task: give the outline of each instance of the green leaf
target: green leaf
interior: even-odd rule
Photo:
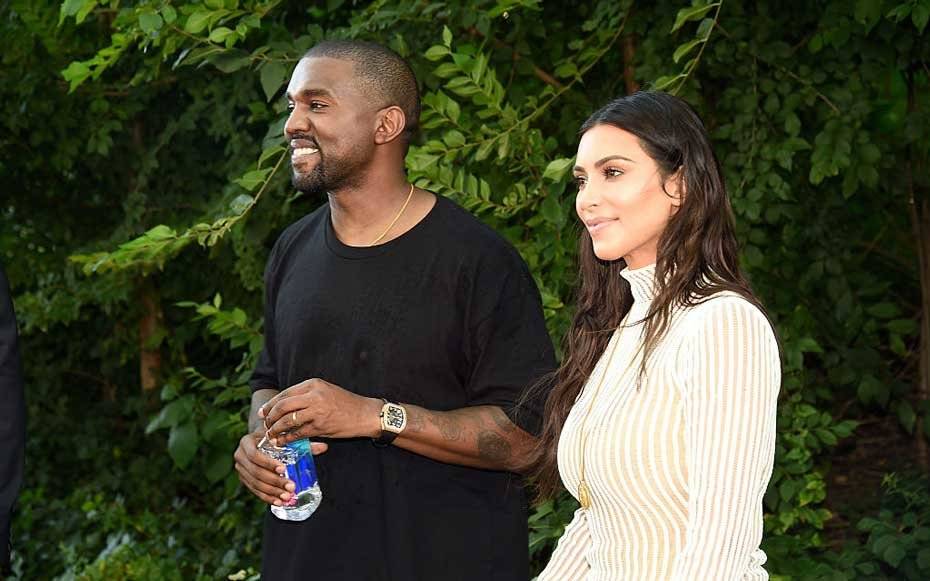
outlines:
[[[139,25],[143,32],[150,34],[156,33],[161,28],[164,23],[162,18],[159,14],[152,12],[145,12],[139,15]]]
[[[209,41],[216,43],[222,43],[230,36],[236,34],[235,31],[227,27],[221,27],[216,28],[212,30],[209,36]]]
[[[175,427],[179,424],[188,420],[193,412],[194,404],[194,399],[192,395],[187,395],[178,399],[171,401],[162,408],[159,413],[146,427],[146,434],[149,434],[159,429]]]
[[[177,17],[177,11],[170,5],[165,5],[161,10],[161,14],[163,18],[165,23],[171,24],[176,21]]]
[[[435,45],[426,50],[424,57],[431,61],[436,61],[440,60],[449,54],[450,54],[449,48],[444,46],[439,45]]]
[[[456,148],[464,146],[466,142],[465,136],[459,131],[454,129],[446,132],[443,137],[443,141],[451,148]]]
[[[866,310],[869,314],[875,317],[885,319],[889,319],[897,316],[900,312],[899,308],[893,303],[887,302],[883,302],[871,306]]]
[[[891,332],[909,336],[917,334],[918,327],[917,323],[911,319],[896,319],[888,322],[887,327]]]
[[[252,191],[265,181],[273,168],[261,169],[251,170],[239,178],[235,179],[234,182],[248,191]]]
[[[657,79],[653,84],[653,89],[658,91],[666,89],[679,79],[685,77],[681,73],[676,75],[663,76]]]
[[[99,3],[95,0],[65,0],[61,5],[58,25],[61,26],[67,17],[75,17],[76,24],[80,24],[85,20],[87,16]]]
[[[287,149],[283,146],[279,145],[275,145],[264,150],[261,154],[257,163],[258,168],[261,168],[267,160],[276,155],[282,154]]]
[[[204,473],[209,483],[214,484],[223,479],[233,469],[233,459],[231,454],[226,450],[219,448],[211,451],[208,457]]]
[[[675,51],[673,55],[673,61],[677,63],[685,56],[694,49],[694,47],[704,42],[704,39],[695,39],[690,41],[679,46]]]
[[[916,559],[918,567],[922,570],[926,570],[930,571],[930,547],[928,547],[920,550],[917,555]]]
[[[250,64],[251,60],[249,53],[238,49],[231,49],[215,54],[208,58],[209,62],[222,72],[227,73],[232,73]]]
[[[192,34],[197,34],[203,31],[206,27],[212,14],[211,12],[200,10],[191,14],[188,18],[183,29]]]
[[[696,38],[703,40],[706,40],[709,36],[715,22],[714,19],[708,18],[704,18],[699,25],[696,35]]]
[[[264,65],[261,70],[260,77],[261,85],[266,97],[266,101],[270,102],[271,100],[282,86],[287,75],[287,70],[283,64],[278,62],[269,62]]]
[[[882,15],[882,4],[881,0],[857,0],[854,9],[854,16],[857,22],[866,26],[866,29],[869,30],[877,24]]]
[[[823,353],[823,349],[816,340],[810,337],[804,337],[796,342],[796,348],[800,351],[804,352]]]
[[[911,16],[913,24],[922,35],[930,17],[930,2],[924,2],[926,1],[914,4]]]
[[[713,8],[718,7],[719,3],[718,2],[707,5],[700,5],[683,8],[678,11],[676,19],[671,31],[674,32],[683,26],[686,22],[701,19]]]
[[[891,566],[897,568],[906,555],[906,552],[902,545],[898,540],[889,546],[885,551],[882,556]]]
[[[61,72],[64,79],[70,83],[69,92],[72,92],[90,76],[91,72],[88,66],[82,62],[75,61],[70,63],[68,67]]]
[[[186,468],[194,458],[198,445],[198,432],[196,426],[193,422],[186,422],[171,429],[168,442],[168,447],[169,453],[176,465],[180,468]]]
[[[898,418],[902,426],[909,434],[913,433],[917,417],[913,408],[908,400],[902,400],[898,402],[896,409]]]
[[[558,201],[554,195],[549,195],[545,197],[540,205],[540,214],[550,223],[558,226],[564,223],[565,217],[559,204]]]
[[[442,35],[443,43],[446,47],[451,48],[451,44],[453,39],[452,31],[448,28],[448,26],[443,25]]]
[[[543,174],[543,179],[555,182],[557,182],[561,180],[572,165],[574,160],[571,158],[560,158],[552,161],[548,164]]]

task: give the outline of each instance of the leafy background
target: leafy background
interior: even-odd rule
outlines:
[[[663,88],[697,106],[711,131],[737,216],[743,263],[776,323],[785,353],[775,474],[765,500],[765,547],[773,579],[920,579],[930,577],[930,452],[930,167],[930,44],[926,35],[930,0],[692,2],[489,0],[327,1],[7,0],[0,2],[0,256],[12,281],[21,326],[30,418],[26,482],[14,524],[14,576],[27,579],[251,579],[260,565],[260,506],[238,485],[230,455],[245,426],[246,380],[261,345],[261,272],[269,248],[283,227],[323,202],[292,191],[282,145],[283,85],[300,55],[321,38],[363,38],[388,44],[410,60],[424,88],[423,132],[406,161],[416,184],[454,199],[511,240],[529,264],[543,295],[550,331],[557,342],[570,318],[577,233],[568,173],[580,123],[607,99],[642,88]],[[543,564],[574,506],[569,498],[539,506],[530,519],[532,566]]]

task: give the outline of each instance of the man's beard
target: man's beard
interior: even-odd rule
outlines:
[[[320,195],[354,186],[358,179],[366,162],[362,156],[348,156],[341,159],[333,160],[328,164],[319,150],[320,160],[310,172],[305,174],[300,174],[292,170],[292,184],[297,190],[310,195]]]

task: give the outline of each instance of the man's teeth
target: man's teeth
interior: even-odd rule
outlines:
[[[314,154],[318,152],[318,148],[298,148],[293,150],[292,156],[296,156],[309,155]]]

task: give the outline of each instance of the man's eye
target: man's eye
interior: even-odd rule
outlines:
[[[310,109],[313,110],[318,110],[326,107],[326,104],[318,101],[311,101],[310,105]]]
[[[295,108],[295,104],[292,102],[288,102],[287,105],[287,110],[289,111],[293,111]]]

